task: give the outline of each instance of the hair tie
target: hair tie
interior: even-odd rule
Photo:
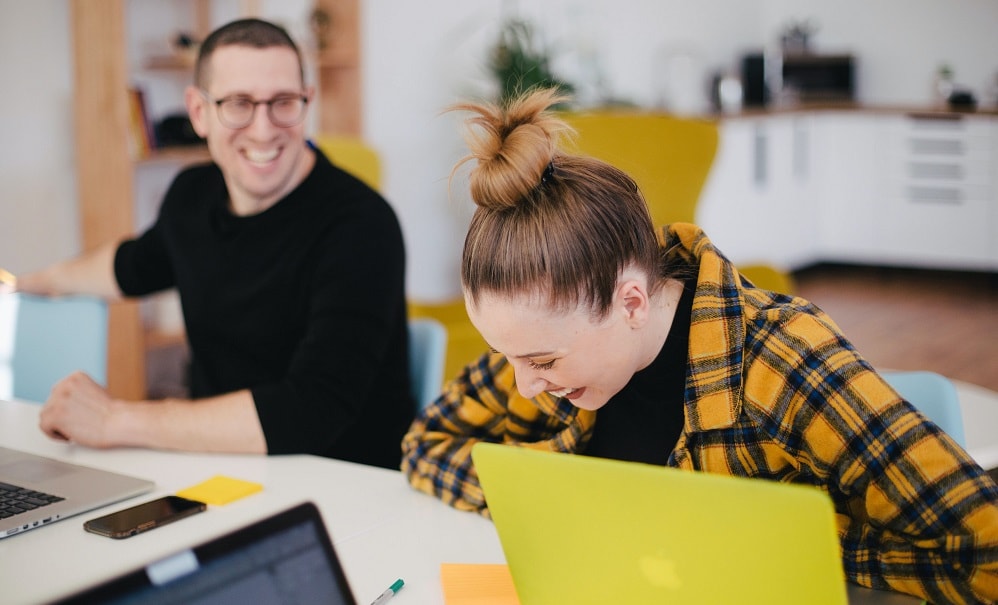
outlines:
[[[550,178],[554,175],[555,167],[554,167],[553,159],[546,167],[542,174],[541,179],[541,185],[546,184]]]

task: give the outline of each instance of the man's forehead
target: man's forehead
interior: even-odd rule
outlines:
[[[202,87],[219,86],[235,90],[248,87],[254,88],[263,87],[274,90],[300,90],[303,86],[301,67],[297,53],[289,47],[281,46],[256,47],[238,44],[219,46],[208,58],[203,75]]]

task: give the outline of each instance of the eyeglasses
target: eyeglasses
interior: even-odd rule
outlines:
[[[254,119],[256,107],[260,105],[266,105],[268,118],[275,127],[290,127],[299,124],[304,117],[306,107],[309,100],[307,96],[299,94],[282,94],[268,100],[259,101],[247,96],[237,95],[216,99],[212,99],[205,90],[201,90],[202,95],[210,102],[216,106],[220,122],[228,128],[239,129],[249,126]]]

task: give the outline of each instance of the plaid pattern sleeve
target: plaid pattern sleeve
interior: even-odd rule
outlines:
[[[540,449],[568,452],[579,451],[590,435],[596,413],[580,410],[567,402],[544,393],[532,399],[525,399],[516,390],[513,369],[501,354],[486,353],[446,386],[441,397],[416,418],[402,442],[403,457],[401,468],[413,487],[440,498],[449,505],[488,516],[487,506],[471,461],[471,447],[479,441],[507,443]]]
[[[691,328],[685,429],[669,463],[683,468],[815,485],[829,493],[837,511],[845,575],[860,585],[918,595],[934,603],[990,603],[998,599],[998,487],[958,445],[892,390],[854,349],[830,319],[807,301],[752,288],[694,226],[675,226],[665,234],[666,243],[676,240],[698,260],[699,272]]]

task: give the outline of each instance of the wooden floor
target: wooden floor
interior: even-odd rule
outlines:
[[[931,370],[952,378],[972,383],[998,391],[998,274],[953,272],[830,265],[820,265],[796,272],[797,294],[811,301],[828,313],[862,354],[877,368],[905,370]]]

